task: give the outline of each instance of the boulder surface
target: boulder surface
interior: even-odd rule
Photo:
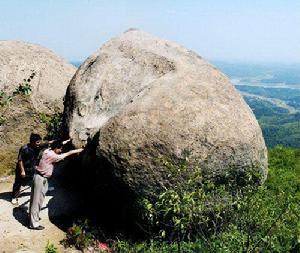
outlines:
[[[42,112],[51,111],[53,107],[62,109],[63,103],[62,99],[65,94],[68,85],[76,70],[74,66],[68,63],[63,59],[55,54],[50,50],[39,45],[18,41],[4,41],[0,41],[0,90],[11,94],[17,88],[19,84],[25,84],[33,73],[33,77],[29,83],[32,89],[31,100],[36,110]]]
[[[56,112],[62,112],[63,108],[63,98],[69,83],[76,70],[76,68],[49,50],[38,45],[17,41],[0,41],[0,174],[7,172],[11,172],[15,165],[17,155],[20,145],[28,143],[30,132],[36,132],[42,135],[46,133],[46,124],[40,119],[41,114],[47,115],[51,115]],[[13,95],[20,85],[31,89],[30,94],[26,95],[24,90],[18,94]]]
[[[140,197],[157,196],[163,189],[173,187],[184,182],[183,174],[178,170],[181,161],[186,161],[185,169],[192,172],[194,168],[209,176],[218,176],[229,170],[259,170],[264,178],[267,172],[267,151],[261,130],[251,110],[226,76],[195,53],[175,43],[158,38],[138,30],[129,30],[120,36],[107,42],[84,62],[74,76],[67,91],[65,103],[64,122],[75,145],[79,147],[88,142],[94,150],[87,152],[83,162],[87,168],[88,163],[93,161],[93,169],[98,171],[99,177],[94,181],[101,180],[101,173],[108,167],[112,177]]]

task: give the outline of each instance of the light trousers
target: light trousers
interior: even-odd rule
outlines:
[[[33,182],[31,190],[31,194],[29,212],[29,220],[30,218],[29,226],[34,228],[39,226],[39,222],[40,218],[39,214],[42,207],[45,196],[48,190],[48,179],[38,174],[34,174]]]

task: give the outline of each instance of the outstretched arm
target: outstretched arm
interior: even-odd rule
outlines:
[[[53,154],[53,162],[55,163],[60,161],[66,158],[67,157],[72,155],[75,154],[82,152],[84,150],[81,148],[79,149],[77,149],[69,151],[65,153],[59,154],[60,155],[56,154]]]
[[[83,151],[83,148],[79,148],[81,149],[77,149],[69,151],[65,153],[64,152],[65,157],[67,157],[71,155],[79,153]]]

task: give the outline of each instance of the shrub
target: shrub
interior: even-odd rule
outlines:
[[[62,113],[56,113],[52,115],[48,115],[44,113],[40,113],[40,120],[41,122],[46,124],[47,133],[46,138],[50,140],[51,139],[56,139],[60,137],[61,133],[60,133],[62,121]]]
[[[77,249],[82,250],[86,248],[92,244],[94,239],[94,237],[93,233],[89,231],[90,229],[89,224],[87,219],[83,222],[80,221],[76,224],[72,224],[74,225],[70,228],[68,230],[66,239],[64,240],[64,244],[69,246],[70,245],[74,245]]]
[[[264,185],[258,186],[259,176],[255,173],[237,173],[233,171],[215,181],[203,180],[200,187],[192,190],[192,187],[173,189],[168,189],[160,195],[157,201],[143,200],[142,205],[145,211],[144,217],[150,225],[147,229],[154,240],[169,242],[169,247],[173,247],[176,243],[178,252],[188,252],[187,249],[183,250],[183,245],[190,247],[196,243],[203,250],[199,252],[296,252],[300,246],[300,223],[298,211],[300,207],[300,198],[299,194],[300,184],[300,151],[278,147],[270,151],[269,168],[269,177]]]
[[[237,172],[233,170],[226,174],[214,180],[204,179],[199,170],[196,169],[194,174],[187,180],[188,184],[172,189],[165,189],[156,201],[149,199],[144,199],[140,203],[144,219],[149,223],[148,227],[142,227],[149,235],[149,239],[145,241],[131,241],[118,239],[113,243],[111,248],[112,252],[125,253],[156,253],[182,252],[186,253],[199,252],[248,252],[300,252],[300,220],[299,216],[300,204],[300,150],[277,147],[269,151],[269,176],[263,185],[259,184],[260,175],[256,173],[250,173],[242,171]],[[89,238],[95,238],[89,226],[82,224],[73,226],[70,234],[71,242],[76,245],[88,245]],[[181,172],[186,169],[184,160],[178,165],[170,164],[169,160],[166,164],[174,171]]]
[[[14,92],[13,95],[21,94],[22,95],[30,95],[32,91],[32,89],[30,83],[35,76],[36,75],[34,71],[33,70],[31,74],[27,79],[23,79],[23,83],[20,83]]]
[[[54,244],[49,242],[48,240],[45,250],[45,253],[58,253],[58,251]]]
[[[20,94],[23,95],[30,95],[32,91],[32,89],[30,85],[31,84],[26,83],[24,84],[19,84],[19,85],[14,92],[14,95]]]

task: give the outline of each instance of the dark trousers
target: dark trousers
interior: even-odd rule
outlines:
[[[16,167],[15,172],[15,180],[13,186],[12,194],[12,198],[17,198],[20,194],[20,193],[21,186],[30,185],[31,187],[33,175],[29,174],[26,173],[26,177],[22,178],[20,168]]]

